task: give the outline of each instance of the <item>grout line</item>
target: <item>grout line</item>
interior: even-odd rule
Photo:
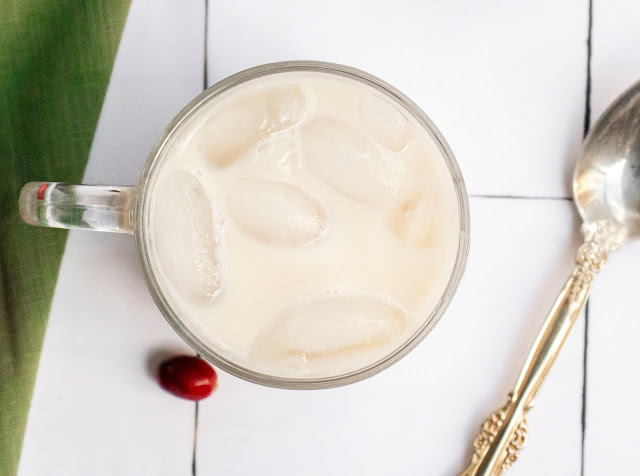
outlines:
[[[193,443],[192,462],[191,466],[192,476],[196,476],[197,474],[196,468],[197,468],[196,458],[197,446],[198,426],[199,406],[199,402],[195,401],[194,422],[194,432]]]
[[[590,301],[588,298],[585,305],[585,325],[583,355],[583,379],[582,400],[581,423],[581,476],[585,475],[585,446],[587,419],[587,390],[588,350],[588,342],[590,306]],[[588,0],[588,32],[586,45],[587,47],[587,65],[585,95],[585,106],[584,127],[583,131],[585,138],[589,131],[591,124],[591,101],[592,79],[592,41],[593,19],[593,0]]]
[[[472,194],[468,196],[471,198],[498,199],[502,199],[525,200],[539,200],[562,201],[573,201],[573,198],[569,197],[557,197],[535,196],[529,196],[507,195],[500,195],[478,194]]]
[[[208,20],[209,4],[209,0],[204,0],[204,43],[203,74],[203,90],[206,90],[208,87]]]
[[[586,413],[587,380],[587,365],[588,343],[589,318],[590,303],[588,299],[585,305],[585,331],[584,336],[583,359],[583,381],[582,400],[581,423],[581,428],[582,432],[581,439],[581,476],[584,476],[585,445]]]
[[[589,0],[588,9],[588,33],[586,45],[587,47],[587,68],[585,97],[585,107],[584,126],[583,133],[585,138],[589,131],[591,123],[591,96],[592,80],[591,73],[592,51],[592,38],[593,16],[593,0]]]
[[[202,87],[205,91],[208,86],[208,46],[209,0],[204,0],[204,8],[203,51],[203,70],[202,68],[203,80]],[[191,468],[191,472],[192,476],[197,476],[197,450],[199,415],[199,402],[196,400],[194,407],[194,423],[193,446]],[[198,353],[197,357],[201,357]]]

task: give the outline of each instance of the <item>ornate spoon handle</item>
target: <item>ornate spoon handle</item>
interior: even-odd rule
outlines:
[[[608,251],[613,249],[606,227],[600,226],[590,231],[585,227],[585,241],[580,247],[577,253],[575,268],[552,308],[526,360],[519,377],[506,405],[491,415],[482,425],[480,432],[474,442],[474,451],[471,464],[460,476],[498,476],[508,469],[516,459],[527,438],[527,415],[536,394],[555,360],[588,296],[594,278],[606,262]]]

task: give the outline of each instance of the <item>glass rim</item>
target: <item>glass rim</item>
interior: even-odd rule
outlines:
[[[470,235],[469,231],[470,223],[468,197],[461,170],[447,142],[430,118],[411,100],[397,89],[373,75],[352,67],[333,63],[314,61],[287,61],[261,65],[239,72],[220,81],[205,90],[182,109],[167,126],[149,154],[136,188],[133,210],[134,234],[146,284],[157,306],[175,332],[203,358],[229,373],[245,380],[265,386],[290,389],[315,389],[332,388],[350,384],[372,376],[387,368],[405,356],[421,342],[442,317],[453,298],[465,269],[469,252]],[[356,370],[335,376],[315,378],[294,378],[271,375],[246,368],[213,349],[187,327],[173,310],[156,279],[149,255],[146,214],[152,188],[148,186],[158,163],[158,159],[167,145],[183,124],[213,98],[234,87],[251,80],[278,73],[307,71],[331,74],[345,77],[370,86],[402,104],[428,132],[441,152],[451,175],[456,193],[460,223],[458,248],[455,263],[445,289],[431,313],[411,336],[391,352],[375,362]]]

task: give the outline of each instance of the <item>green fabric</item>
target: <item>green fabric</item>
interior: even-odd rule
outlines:
[[[56,181],[79,182],[82,178],[128,9],[131,0],[0,0],[0,476],[16,474],[47,318],[67,234],[61,230],[30,227],[20,222],[17,202],[21,186],[28,181]]]

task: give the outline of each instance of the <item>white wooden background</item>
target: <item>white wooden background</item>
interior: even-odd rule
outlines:
[[[171,330],[147,294],[131,236],[71,232],[52,307],[20,465],[20,476],[61,475],[453,475],[467,464],[470,445],[481,421],[504,401],[546,313],[568,273],[578,242],[578,220],[570,198],[570,174],[579,150],[588,107],[592,123],[613,98],[640,76],[640,3],[634,0],[507,1],[329,0],[314,2],[275,0],[215,1],[191,0],[133,0],[84,178],[85,183],[134,184],[152,144],[175,113],[204,87],[240,70],[267,62],[291,59],[318,59],[348,64],[368,71],[397,86],[415,100],[440,127],[461,164],[471,197],[472,241],[468,269],[450,311],[419,348],[394,367],[367,381],[334,390],[299,392],[262,388],[220,372],[219,390],[197,408],[160,390],[148,370],[171,351],[190,351]],[[589,306],[587,328],[581,318],[530,413],[530,440],[511,475],[637,475],[636,449],[640,446],[639,363],[637,285],[640,275],[640,243],[614,254],[596,285]],[[593,41],[589,66],[587,38]]]

